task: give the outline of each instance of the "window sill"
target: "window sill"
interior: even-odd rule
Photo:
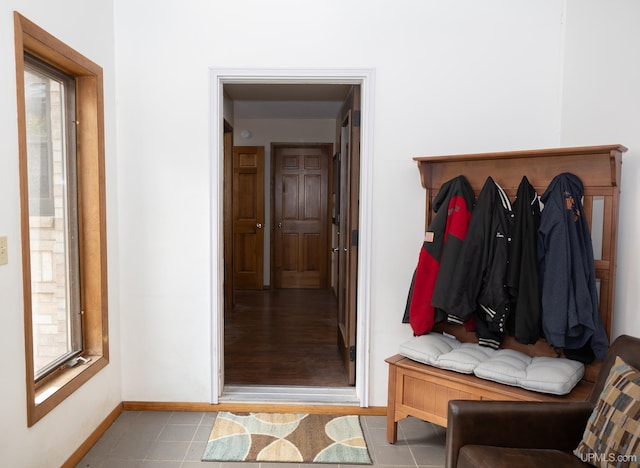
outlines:
[[[53,408],[79,388],[92,377],[108,364],[108,360],[104,356],[96,355],[87,355],[86,358],[92,360],[87,363],[82,363],[70,368],[66,368],[62,370],[54,376],[46,380],[36,388],[33,400],[33,412],[29,416],[31,425],[48,413]]]

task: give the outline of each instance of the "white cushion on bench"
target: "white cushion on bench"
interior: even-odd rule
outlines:
[[[478,365],[474,370],[474,374],[478,377],[534,391],[559,395],[568,394],[584,375],[584,365],[580,362],[564,358],[542,357],[531,357],[518,351],[507,349],[500,349],[490,359]]]
[[[455,338],[437,333],[431,333],[411,339],[400,345],[400,354],[413,360],[444,369],[469,374],[473,373],[480,378],[539,392],[560,395],[568,394],[584,375],[584,367],[582,363],[564,358],[540,357],[531,357],[521,352],[509,349],[494,350],[475,343],[461,343]]]
[[[400,354],[413,360],[437,367],[462,373],[472,374],[479,363],[486,361],[496,351],[490,348],[482,347],[474,343],[461,343],[455,338],[437,333],[429,333],[431,334],[416,337],[404,343],[400,347]]]

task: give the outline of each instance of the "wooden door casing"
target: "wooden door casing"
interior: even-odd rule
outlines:
[[[329,283],[328,267],[329,263],[328,206],[328,174],[329,161],[332,150],[332,144],[282,144],[272,144],[273,200],[273,283],[275,288],[327,288]]]
[[[238,289],[263,289],[264,285],[264,174],[264,147],[254,146],[234,147],[233,162],[233,179],[232,183],[233,213],[233,288]]]

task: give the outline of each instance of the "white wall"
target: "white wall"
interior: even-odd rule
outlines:
[[[116,54],[118,62],[118,135],[121,242],[121,301],[123,309],[123,399],[130,400],[209,401],[211,397],[211,294],[217,295],[210,282],[210,226],[209,68],[374,68],[376,75],[373,163],[373,243],[371,303],[371,405],[386,405],[386,357],[396,352],[399,343],[412,335],[407,325],[400,323],[409,284],[422,240],[424,195],[412,156],[454,152],[504,150],[559,146],[560,141],[562,58],[562,3],[552,0],[532,2],[507,0],[442,2],[410,0],[393,3],[361,0],[309,3],[280,0],[265,2],[254,0],[226,2],[164,0],[150,9],[143,0],[116,0]]]
[[[2,319],[0,330],[0,366],[2,370],[2,383],[0,387],[0,434],[0,462],[2,466],[25,467],[43,467],[60,466],[121,401],[120,337],[118,275],[118,225],[116,192],[115,127],[115,84],[113,26],[113,1],[89,2],[78,0],[4,0],[0,8],[0,132],[0,235],[7,235],[9,243],[9,263],[0,267],[0,315]],[[14,9],[102,67],[104,71],[106,169],[107,191],[107,231],[108,253],[110,364],[90,381],[32,427],[27,429],[24,348],[24,334],[21,265],[20,219],[18,175],[18,156],[13,13]]]
[[[640,41],[640,3],[633,0],[618,0],[611,2],[596,0],[569,0],[567,11],[562,114],[562,145],[571,146],[581,144],[623,144],[630,150],[623,155],[620,218],[618,233],[618,266],[617,270],[613,334],[617,336],[624,333],[640,337],[640,315],[637,308],[640,303],[640,289],[637,284],[640,273],[640,250],[638,246],[640,235],[640,214],[637,207],[640,196],[640,97],[640,61],[638,57],[638,45]]]
[[[328,143],[335,144],[336,119],[241,119],[234,120],[234,146],[264,146],[265,168],[265,198],[267,205],[265,210],[264,237],[264,285],[271,285],[270,271],[271,213],[269,207],[271,184],[271,143]],[[242,138],[240,133],[244,130],[248,130],[251,135],[247,138]]]

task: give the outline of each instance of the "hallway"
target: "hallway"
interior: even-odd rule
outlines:
[[[234,290],[235,305],[225,316],[225,384],[238,385],[279,385],[345,387],[347,383],[344,367],[338,350],[337,307],[335,295],[328,289],[274,289],[270,290]]]

